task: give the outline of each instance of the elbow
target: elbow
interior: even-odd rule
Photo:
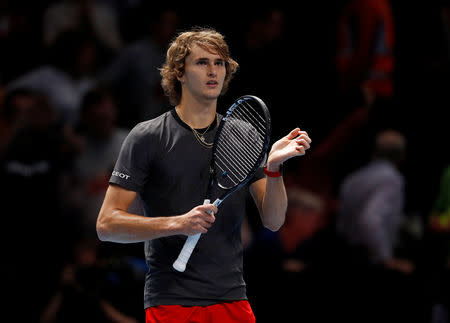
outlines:
[[[104,220],[105,216],[101,213],[100,213],[97,220],[96,225],[97,237],[98,235],[99,240],[104,241],[108,241],[110,240],[109,237],[110,236],[107,221]]]
[[[97,235],[100,241],[107,241],[107,231],[104,224],[100,223],[100,221],[97,221],[96,227]]]
[[[265,218],[267,219],[263,221],[263,226],[273,232],[275,232],[279,230],[283,225],[285,220],[285,215],[284,212],[282,216],[275,217],[271,217]]]
[[[282,227],[283,223],[278,224],[272,223],[265,223],[264,226],[266,228],[273,232],[276,232],[277,231]]]
[[[284,195],[274,200],[267,201],[264,198],[259,211],[263,226],[268,229],[274,232],[278,231],[283,225],[285,221],[287,210],[287,198],[285,194]]]

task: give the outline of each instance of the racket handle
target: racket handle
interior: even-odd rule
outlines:
[[[180,272],[184,272],[186,267],[186,265],[194,249],[201,235],[201,233],[197,233],[199,234],[192,235],[188,237],[178,257],[174,263],[173,264],[173,268],[178,271]],[[203,205],[208,204],[210,203],[210,199],[205,199]]]
[[[173,268],[180,272],[184,272],[188,261],[201,235],[201,233],[189,236],[184,245],[178,257],[174,263],[173,264]]]

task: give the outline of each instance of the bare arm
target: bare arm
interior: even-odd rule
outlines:
[[[211,226],[215,219],[214,215],[218,208],[211,204],[197,206],[185,214],[166,217],[146,217],[126,212],[136,196],[136,192],[130,191],[116,185],[110,185],[106,193],[105,198],[97,219],[97,232],[100,240],[123,243],[127,243],[140,242],[157,238],[179,234],[190,235],[198,233],[206,233]]]
[[[268,177],[255,182],[250,187],[250,191],[259,211],[263,225],[267,228],[273,231],[277,231],[283,224],[285,220],[285,215],[287,208],[287,197],[282,175],[279,177]],[[279,170],[282,163],[291,158],[296,156],[305,155],[305,150],[310,147],[310,139],[306,132],[302,131],[297,127],[286,136],[275,142],[269,154],[267,165],[268,170],[274,172]]]
[[[253,183],[250,187],[251,194],[258,208],[263,225],[267,228],[273,231],[277,231],[284,223],[287,206],[287,200],[286,193],[282,177],[275,178],[262,179]]]

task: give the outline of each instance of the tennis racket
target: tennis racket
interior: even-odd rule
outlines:
[[[230,195],[245,185],[252,177],[265,160],[270,141],[271,121],[269,112],[264,102],[258,97],[247,95],[236,100],[227,111],[220,123],[214,139],[210,169],[210,183],[204,204],[209,204],[211,188],[215,185],[219,188],[220,196],[212,203],[217,207]],[[173,266],[177,271],[184,272],[188,261],[201,235],[200,233],[188,237],[180,253]]]

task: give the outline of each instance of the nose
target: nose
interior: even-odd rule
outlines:
[[[208,76],[211,77],[215,77],[217,74],[216,68],[214,64],[210,64],[212,65],[209,65],[208,72]]]

